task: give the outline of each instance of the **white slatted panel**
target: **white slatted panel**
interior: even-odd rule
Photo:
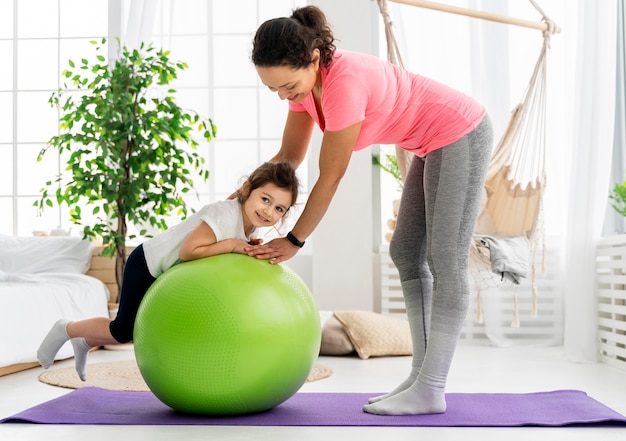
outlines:
[[[384,315],[406,318],[406,310],[398,272],[389,255],[388,246],[381,246],[380,256],[381,266],[381,313]]]
[[[556,247],[546,249],[546,274],[538,274],[536,282],[538,294],[536,316],[532,316],[532,286],[529,280],[523,280],[519,286],[505,285],[488,289],[481,292],[482,317],[485,323],[479,323],[478,305],[475,288],[472,279],[472,296],[467,317],[460,337],[462,342],[478,344],[492,343],[499,346],[524,345],[560,345],[563,340],[563,296],[560,275],[559,252]],[[395,267],[389,256],[388,246],[381,246],[380,252],[381,264],[381,313],[385,315],[406,317],[406,313],[399,278]],[[517,297],[520,326],[515,328],[511,326],[514,315],[515,293]],[[538,259],[538,266],[542,265]]]
[[[564,318],[563,309],[563,296],[558,253],[553,250],[546,250],[546,273],[536,275],[537,299],[536,316],[532,312],[532,285],[530,280],[525,279],[518,285],[506,285],[484,295],[483,302],[483,310],[487,335],[496,344],[503,346],[510,346],[517,344],[544,346],[553,345],[561,345],[563,341]],[[518,305],[519,327],[511,326],[514,315],[516,298]]]
[[[598,336],[600,348],[600,360],[608,364],[626,370],[626,235],[605,237],[599,241],[597,248],[597,256],[596,263],[598,288],[597,292]]]
[[[381,275],[381,314],[396,317],[406,318],[406,310],[399,277],[397,270],[389,255],[388,245],[382,245],[380,249]],[[460,339],[466,343],[479,343],[484,344],[488,343],[485,333],[483,324],[476,323],[475,319],[477,316],[477,303],[473,300],[470,304],[470,308]]]

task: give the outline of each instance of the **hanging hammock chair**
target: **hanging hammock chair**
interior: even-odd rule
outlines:
[[[513,110],[508,126],[494,151],[489,165],[481,209],[470,251],[470,272],[476,288],[478,304],[476,322],[482,322],[480,299],[481,290],[496,286],[519,283],[519,277],[528,277],[525,273],[517,271],[520,265],[520,257],[528,257],[521,265],[529,268],[532,290],[532,315],[536,315],[537,296],[535,280],[536,257],[539,244],[543,247],[543,197],[546,181],[545,168],[546,74],[547,54],[551,35],[560,31],[533,0],[528,0],[543,17],[540,24],[531,23],[480,12],[415,0],[394,1],[402,3],[541,29],[543,34],[543,43],[529,83],[521,101]],[[387,0],[376,0],[384,23],[387,46],[388,61],[403,67],[403,63],[393,31],[393,25],[388,10]],[[405,177],[413,155],[396,147],[397,160],[401,175]],[[519,326],[516,297],[512,326]],[[502,254],[515,257],[511,261],[501,260]]]

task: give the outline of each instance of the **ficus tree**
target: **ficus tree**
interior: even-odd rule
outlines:
[[[141,228],[138,235],[146,236],[146,225],[162,229],[167,229],[166,218],[173,213],[184,219],[189,209],[182,195],[194,189],[194,175],[206,181],[210,173],[205,168],[205,159],[196,151],[202,139],[209,141],[216,135],[216,129],[211,119],[180,107],[175,100],[176,91],[168,85],[188,66],[185,62],[171,61],[169,52],[142,43],[138,49],[121,48],[115,60],[107,60],[103,53],[107,39],[91,42],[95,47],[95,59],[69,60],[69,68],[61,73],[67,83],[50,97],[49,102],[60,110],[59,133],[51,138],[39,153],[38,161],[50,150],[57,151],[66,162],[65,171],[46,183],[40,198],[35,204],[40,210],[47,206],[67,204],[71,222],[81,226],[87,239],[102,239],[104,256],[115,256],[116,277],[119,288],[126,259],[126,240],[135,237],[128,234],[129,222]],[[92,225],[84,225],[83,214],[88,209],[96,220]]]

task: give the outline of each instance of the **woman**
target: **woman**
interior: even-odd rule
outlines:
[[[86,381],[86,360],[88,352],[95,346],[111,345],[129,342],[133,339],[134,324],[141,301],[150,287],[159,276],[177,263],[227,253],[245,254],[244,248],[251,244],[260,243],[260,239],[252,238],[258,228],[273,226],[282,221],[289,209],[296,204],[299,188],[299,181],[293,168],[287,163],[264,163],[252,172],[243,187],[235,194],[236,198],[208,204],[182,222],[139,245],[130,255],[125,266],[120,295],[119,311],[115,320],[99,317],[72,322],[63,319],[56,322],[41,344],[37,352],[38,361],[46,369],[52,365],[57,353],[66,341],[71,340],[74,352],[76,370],[81,380]]]
[[[289,100],[289,110],[280,150],[271,161],[286,161],[297,167],[305,157],[314,124],[324,131],[319,160],[319,178],[313,187],[303,212],[287,237],[245,248],[249,255],[279,263],[294,256],[322,219],[347,168],[352,152],[374,144],[395,144],[416,155],[406,177],[397,224],[390,246],[390,254],[399,272],[413,341],[412,369],[407,379],[386,395],[370,399],[364,410],[369,413],[390,415],[444,413],[446,408],[444,392],[447,376],[468,307],[469,297],[468,265],[470,244],[492,148],[492,128],[484,107],[468,96],[429,79],[409,72],[369,55],[335,49],[333,35],[322,11],[313,5],[294,10],[291,17],[272,19],[262,24],[254,37],[252,59],[261,81],[281,98]]]

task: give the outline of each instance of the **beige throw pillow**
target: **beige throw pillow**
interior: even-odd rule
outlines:
[[[412,355],[412,346],[409,325],[406,319],[385,316],[377,313],[365,311],[335,311],[334,316],[343,326],[359,357],[365,359],[374,356],[401,355]]]
[[[355,349],[350,340],[342,324],[332,315],[325,323],[322,332],[320,355],[329,355],[333,356],[340,355],[345,355],[353,353]]]

